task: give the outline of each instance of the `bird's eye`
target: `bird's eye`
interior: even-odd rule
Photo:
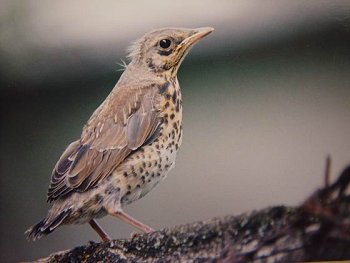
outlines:
[[[164,49],[165,49],[169,48],[171,44],[171,40],[169,39],[162,39],[161,41],[160,39],[159,46]]]

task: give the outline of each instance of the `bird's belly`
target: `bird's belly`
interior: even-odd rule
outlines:
[[[126,178],[126,188],[121,198],[121,203],[126,204],[130,203],[144,196],[156,186],[162,180],[166,177],[169,171],[173,168],[175,164],[177,148],[179,147],[174,141],[170,142],[168,137],[165,135],[159,137],[156,141],[149,145],[145,146],[133,156],[123,165],[128,174]],[[125,177],[125,170],[122,175]]]
[[[126,205],[144,196],[156,186],[161,180],[165,178],[168,173],[175,165],[176,154],[181,142],[181,133],[178,129],[174,134],[173,129],[168,129],[164,127],[159,137],[155,139],[152,143],[144,146],[137,150],[124,161],[112,174],[109,178],[107,188],[118,190],[119,194],[118,198],[114,200],[115,205]]]

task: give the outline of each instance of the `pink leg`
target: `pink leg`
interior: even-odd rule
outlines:
[[[94,229],[104,242],[108,242],[112,240],[111,239],[109,236],[96,221],[96,220],[93,219],[89,221],[90,226]]]
[[[155,230],[146,225],[135,219],[121,210],[116,211],[118,212],[109,213],[109,214],[114,216],[125,222],[142,231],[146,233],[149,233],[154,231]]]

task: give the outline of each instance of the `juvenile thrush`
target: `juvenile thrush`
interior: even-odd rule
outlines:
[[[58,161],[53,170],[47,196],[47,200],[53,204],[45,218],[27,230],[29,240],[35,240],[54,231],[59,225],[70,224],[80,224],[88,222],[104,241],[111,240],[95,220],[108,214],[116,217],[144,232],[151,232],[153,229],[131,217],[122,210],[124,206],[144,196],[160,182],[174,166],[177,151],[181,144],[182,138],[182,99],[177,76],[178,68],[191,47],[201,39],[213,31],[212,27],[194,29],[178,28],[167,28],[155,30],[146,34],[131,46],[129,56],[131,61],[126,67],[122,75],[114,88],[105,100],[95,111],[85,125],[80,138],[69,145]]]

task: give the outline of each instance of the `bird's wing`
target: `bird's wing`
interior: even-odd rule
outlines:
[[[159,117],[159,113],[155,106],[157,102],[157,88],[154,84],[148,87],[134,88],[120,87],[116,90],[112,92],[102,105],[96,110],[84,127],[82,135],[80,139],[70,144],[60,158],[55,167],[52,173],[51,180],[48,192],[48,200],[49,202],[67,195],[72,192],[83,192],[89,189],[93,186],[100,180],[111,173],[130,153],[146,143],[158,132],[161,121]]]

